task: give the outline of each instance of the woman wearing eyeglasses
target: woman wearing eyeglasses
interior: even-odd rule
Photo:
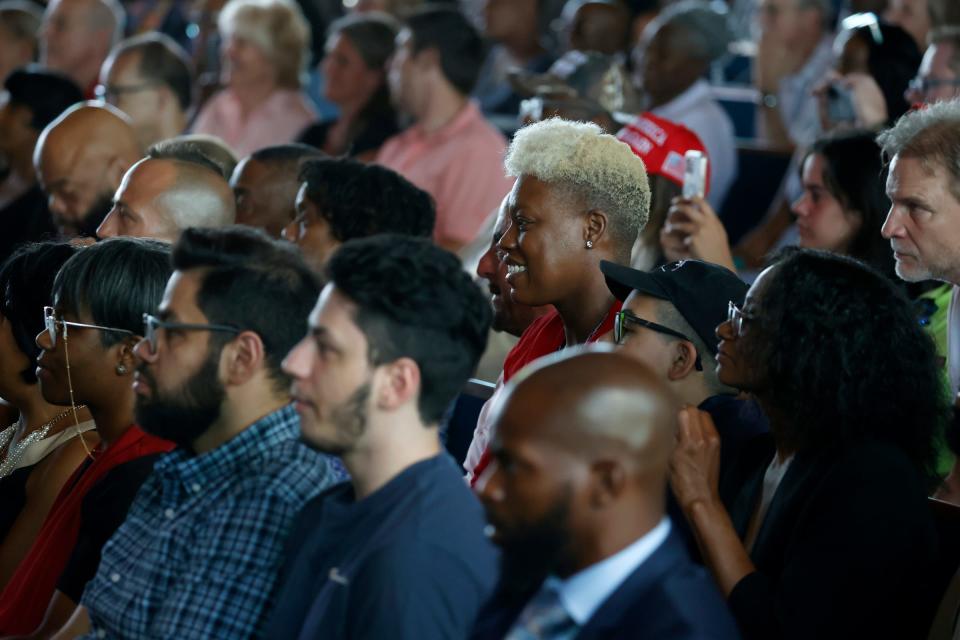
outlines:
[[[91,444],[84,460],[56,498],[36,540],[0,595],[0,634],[51,633],[59,629],[78,603],[86,582],[95,574],[101,547],[123,520],[139,486],[149,473],[156,455],[172,448],[172,444],[145,433],[134,425],[134,397],[131,381],[138,362],[132,352],[143,331],[142,313],[157,306],[170,273],[168,245],[153,241],[117,237],[80,250],[63,265],[54,282],[51,306],[44,311],[45,329],[35,337],[41,351],[37,361],[37,374],[44,400],[69,410],[68,419],[79,420],[73,409],[86,404],[96,424],[100,444]]]
[[[923,638],[929,625],[931,585],[938,541],[926,500],[933,479],[935,435],[949,417],[949,402],[943,393],[933,344],[916,322],[910,303],[888,278],[850,258],[800,249],[763,272],[748,292],[742,310],[731,304],[729,319],[716,329],[720,339],[717,374],[722,382],[753,394],[769,418],[772,437],[741,456],[742,485],[732,505],[721,504],[716,487],[720,443],[709,416],[692,408],[681,412],[678,446],[672,463],[671,485],[696,535],[704,559],[731,606],[746,640],[790,638]]]
[[[79,428],[75,425],[69,409],[49,403],[42,396],[35,372],[36,359],[40,352],[33,339],[43,326],[42,309],[49,301],[54,279],[60,267],[77,250],[69,244],[42,243],[24,246],[10,257],[0,270],[0,395],[19,410],[19,419],[5,428],[0,427],[0,588],[3,587],[33,543],[56,496],[66,481],[85,458],[84,444],[95,447],[99,441],[86,408],[78,408]]]
[[[615,315],[621,305],[608,289],[599,267],[601,259],[628,266],[634,241],[649,218],[650,193],[644,164],[626,144],[605,133],[595,124],[568,121],[554,118],[526,126],[515,135],[505,161],[507,173],[518,178],[507,200],[508,224],[497,246],[507,266],[508,294],[515,303],[533,307],[551,305],[555,310],[533,321],[506,358],[499,387],[531,361],[566,347],[598,340],[613,329]],[[486,409],[481,414],[465,464],[470,482],[474,482],[487,464],[486,447],[491,437]]]

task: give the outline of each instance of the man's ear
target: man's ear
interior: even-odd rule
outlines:
[[[411,401],[416,401],[420,394],[421,378],[419,367],[411,358],[403,357],[383,366],[378,373],[380,379],[376,393],[376,406],[380,409],[387,411],[395,410]]]
[[[265,364],[266,358],[264,346],[259,335],[251,331],[243,331],[233,340],[224,347],[222,354],[221,368],[225,383],[229,385],[242,385],[257,374]]]
[[[421,71],[429,69],[435,69],[440,70],[441,66],[440,54],[438,49],[434,47],[428,47],[415,54],[414,55],[414,63]]]
[[[672,350],[670,367],[668,371],[668,379],[672,381],[682,380],[696,370],[697,351],[692,342],[685,340],[678,340],[672,343]]]
[[[598,460],[592,463],[590,469],[591,482],[589,496],[591,506],[598,508],[603,508],[616,501],[625,489],[628,481],[628,475],[626,469],[615,459],[610,458]]]

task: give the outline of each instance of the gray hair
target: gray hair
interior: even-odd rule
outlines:
[[[949,184],[950,192],[960,202],[960,98],[933,103],[924,109],[909,112],[900,118],[893,127],[881,133],[877,138],[885,160],[889,162],[895,156],[916,158],[926,170],[933,171],[937,165],[943,167],[950,177]]]

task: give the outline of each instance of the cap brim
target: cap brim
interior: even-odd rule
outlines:
[[[600,270],[604,275],[608,288],[618,300],[623,301],[629,296],[632,291],[637,291],[661,299],[670,300],[670,297],[653,274],[601,259]]]

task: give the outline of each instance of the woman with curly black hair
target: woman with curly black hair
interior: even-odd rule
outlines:
[[[888,278],[850,258],[809,250],[797,250],[764,271],[748,292],[742,311],[731,303],[729,319],[719,326],[718,379],[753,394],[769,417],[772,436],[742,458],[742,488],[731,506],[720,503],[716,479],[720,443],[709,417],[691,408],[681,412],[679,443],[672,462],[671,484],[693,528],[705,560],[725,594],[746,639],[807,638],[924,638],[929,620],[929,590],[936,559],[936,533],[925,499],[933,477],[935,435],[949,415],[949,402],[942,390],[933,343],[916,323],[910,303]]]

